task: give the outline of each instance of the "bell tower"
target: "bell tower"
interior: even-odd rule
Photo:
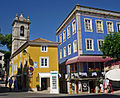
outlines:
[[[22,12],[21,15],[18,17],[17,13],[16,16],[14,20],[13,19],[12,28],[13,26],[12,35],[12,54],[26,42],[29,41],[29,26],[30,24],[29,15],[27,19],[23,17],[23,16]]]

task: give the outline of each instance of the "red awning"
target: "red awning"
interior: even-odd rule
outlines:
[[[105,62],[113,59],[108,57],[107,58],[103,59],[105,58],[102,58],[102,56],[79,56],[74,58],[73,58],[66,61],[66,65],[74,63],[83,62]]]

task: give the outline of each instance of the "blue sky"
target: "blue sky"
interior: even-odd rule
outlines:
[[[22,11],[24,16],[25,17],[29,16],[30,18],[31,23],[30,28],[30,40],[32,40],[40,37],[46,39],[53,41],[56,41],[56,30],[62,22],[74,7],[77,3],[81,5],[86,6],[98,8],[110,10],[116,11],[120,12],[120,0],[0,0],[0,23],[1,33],[7,34],[8,33],[12,33],[12,23],[14,18],[15,18],[17,12],[19,16]],[[5,47],[0,47],[0,48],[5,49]]]

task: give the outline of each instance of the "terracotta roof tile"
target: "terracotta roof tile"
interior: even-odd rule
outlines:
[[[60,44],[57,42],[50,41],[42,38],[38,38],[34,40],[31,41],[34,42],[38,42],[49,43],[53,43]]]

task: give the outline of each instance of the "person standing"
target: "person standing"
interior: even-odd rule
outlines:
[[[15,79],[14,82],[14,90],[17,91],[18,91],[17,79]]]
[[[12,76],[9,80],[9,88],[10,92],[12,89],[11,88],[13,81]]]

